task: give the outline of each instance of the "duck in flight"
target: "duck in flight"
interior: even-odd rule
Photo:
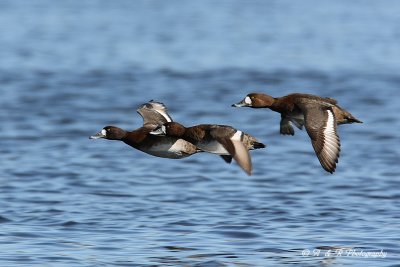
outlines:
[[[252,164],[249,150],[261,148],[265,148],[265,145],[259,142],[257,139],[250,135],[227,125],[203,124],[190,127],[186,127],[176,122],[168,122],[163,125],[159,126],[151,132],[151,134],[158,135],[181,138],[195,145],[203,151],[219,155],[227,162],[230,163],[233,158],[244,171],[250,176],[252,172]]]
[[[98,133],[89,137],[91,139],[98,139],[102,138],[110,140],[116,140],[121,141],[130,146],[141,151],[154,156],[166,158],[178,159],[187,157],[201,151],[200,149],[191,143],[179,138],[167,136],[156,136],[149,133],[159,126],[172,121],[164,104],[154,101],[150,101],[143,104],[137,109],[137,111],[143,119],[143,126],[133,131],[127,131],[115,126],[106,126]]]
[[[294,135],[294,125],[301,130],[304,125],[310,138],[313,147],[322,167],[328,172],[332,173],[335,171],[339,156],[340,150],[340,140],[337,131],[337,125],[355,123],[362,123],[346,110],[340,107],[335,99],[316,96],[316,95],[296,93],[277,98],[261,93],[250,93],[241,102],[231,105],[237,107],[268,108],[281,114],[280,129],[280,133],[284,135]]]

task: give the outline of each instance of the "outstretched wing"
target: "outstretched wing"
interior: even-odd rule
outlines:
[[[141,116],[143,119],[143,126],[151,126],[149,127],[159,126],[164,124],[167,122],[172,122],[172,119],[168,113],[166,106],[162,103],[151,100],[151,101],[148,102],[141,105],[140,106],[137,110],[137,111]]]
[[[318,158],[323,168],[330,173],[334,172],[338,161],[340,150],[340,141],[337,132],[337,125],[334,113],[330,105],[325,105],[315,102],[300,102],[297,104],[304,114],[305,120],[305,127],[309,136],[310,136],[313,147]]]

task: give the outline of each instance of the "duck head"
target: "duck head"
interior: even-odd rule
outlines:
[[[96,134],[89,137],[91,139],[98,139],[102,138],[110,140],[122,140],[126,135],[126,131],[120,128],[113,126],[105,126],[101,131]]]
[[[267,108],[271,107],[275,100],[274,98],[268,95],[261,93],[250,93],[241,101],[235,104],[232,104],[233,107],[242,107],[261,108]]]

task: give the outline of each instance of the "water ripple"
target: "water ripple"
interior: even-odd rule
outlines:
[[[43,266],[244,266],[396,266],[400,252],[398,231],[400,187],[399,117],[398,92],[400,83],[396,53],[399,42],[397,4],[374,1],[361,5],[339,0],[320,7],[309,1],[298,3],[291,1],[249,3],[245,5],[239,1],[164,2],[140,1],[67,1],[55,4],[47,0],[39,0],[33,4],[7,0],[0,3],[0,30],[4,38],[0,51],[0,146],[1,266]],[[251,151],[254,170],[253,176],[246,176],[235,162],[227,165],[217,156],[204,153],[180,160],[155,158],[118,142],[87,139],[109,123],[129,130],[141,127],[142,120],[136,112],[138,105],[151,99],[164,102],[175,120],[187,125],[202,123],[230,124],[255,136],[268,145],[266,149]],[[280,136],[279,131],[280,115],[267,110],[236,109],[229,106],[254,90],[279,96],[296,91],[333,97],[365,123],[339,126],[342,152],[335,175],[328,174],[320,167],[306,131],[296,130],[296,136]],[[328,255],[331,251],[350,249],[357,251],[386,251],[386,258],[344,257]],[[302,256],[308,250],[322,253],[318,256]]]

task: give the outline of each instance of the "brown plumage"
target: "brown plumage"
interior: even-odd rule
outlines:
[[[195,145],[199,148],[206,152],[220,155],[226,162],[230,163],[233,158],[248,175],[251,175],[252,169],[251,157],[248,151],[252,149],[262,148],[266,146],[259,142],[255,138],[236,129],[230,126],[225,125],[203,124],[190,127],[185,127],[177,122],[169,122],[151,132],[156,135],[164,135],[174,137],[181,138]]]
[[[202,151],[194,145],[180,138],[164,136],[155,136],[150,134],[150,132],[160,125],[172,121],[172,120],[167,111],[167,109],[161,102],[150,101],[143,104],[136,110],[143,117],[143,126],[133,131],[126,131],[120,128],[113,126],[106,126],[98,133],[90,137],[92,139],[97,139],[102,138],[110,140],[116,140],[121,141],[134,148],[151,155],[159,157],[177,159],[186,157]]]
[[[237,107],[268,108],[281,114],[280,133],[286,135],[294,135],[294,131],[293,124],[301,130],[304,125],[311,140],[312,144],[316,154],[323,168],[327,171],[331,173],[335,171],[339,156],[340,150],[340,141],[337,132],[337,125],[352,123],[362,123],[346,110],[337,105],[337,101],[332,98],[321,97],[309,94],[302,94],[296,93],[278,98],[274,98],[268,95],[260,93],[250,93],[241,102],[231,105]]]

